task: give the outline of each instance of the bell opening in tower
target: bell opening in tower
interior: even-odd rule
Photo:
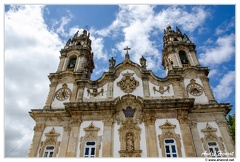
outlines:
[[[179,51],[179,55],[181,62],[183,66],[184,67],[189,66],[189,62],[187,57],[185,51]]]

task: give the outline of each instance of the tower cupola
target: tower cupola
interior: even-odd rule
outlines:
[[[75,73],[79,73],[80,74],[82,79],[90,79],[92,73],[94,68],[95,68],[94,64],[93,57],[94,56],[92,51],[91,44],[90,33],[89,33],[85,30],[83,30],[82,34],[79,35],[79,31],[76,32],[72,38],[68,40],[65,46],[60,52],[61,53],[59,66],[57,72],[71,71]]]
[[[196,56],[195,44],[191,42],[187,35],[182,33],[178,27],[176,27],[176,31],[172,30],[171,26],[167,26],[167,27],[164,31],[163,43],[162,58],[162,65],[163,65],[166,72],[168,75],[168,71],[173,69],[174,67],[177,68],[183,68],[191,66],[199,66],[199,62]]]

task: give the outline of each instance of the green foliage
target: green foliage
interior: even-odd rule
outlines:
[[[235,114],[231,115],[229,113],[227,121],[228,121],[228,122],[230,133],[230,134],[232,137],[232,138],[234,141],[235,143]]]

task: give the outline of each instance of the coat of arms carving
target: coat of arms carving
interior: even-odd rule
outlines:
[[[129,72],[122,74],[123,76],[121,80],[117,83],[117,87],[118,85],[121,89],[122,90],[126,93],[132,93],[136,88],[139,84],[139,82],[133,77],[134,73],[127,73]]]

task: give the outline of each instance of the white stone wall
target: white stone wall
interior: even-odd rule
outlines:
[[[120,157],[119,151],[120,149],[120,139],[119,135],[118,130],[120,127],[121,126],[116,123],[114,123],[114,144],[113,157],[118,158]]]
[[[55,96],[54,95],[54,99],[51,105],[51,108],[54,109],[60,108],[64,108],[63,102],[64,103],[65,102],[69,102],[70,101],[70,97],[67,99],[63,101],[61,101],[57,100]],[[72,91],[71,92],[73,91],[73,83],[67,83],[68,88]],[[58,84],[56,88],[56,89],[55,93],[58,89],[62,88],[62,84]]]
[[[147,157],[147,153],[146,146],[147,148],[146,144],[146,140],[145,129],[144,123],[140,124],[139,126],[141,129],[141,134],[140,139],[141,137],[140,142],[140,148],[142,151],[141,157]]]
[[[114,86],[113,90],[114,88],[113,96],[114,98],[119,97],[120,97],[127,94],[128,93],[126,93],[122,90],[121,89],[121,88],[117,86],[117,83],[121,80],[123,76],[121,75],[128,72],[129,73],[134,73],[133,78],[134,76],[135,80],[139,81],[139,86],[137,86],[135,90],[131,93],[130,94],[137,96],[143,97],[143,86],[141,78],[138,77],[134,71],[130,69],[125,69],[127,70],[123,70],[120,74],[118,78],[114,81],[114,85],[112,86]]]

